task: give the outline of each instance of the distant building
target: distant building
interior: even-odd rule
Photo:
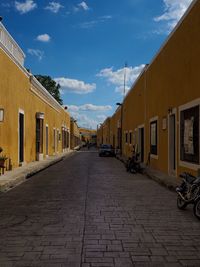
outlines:
[[[70,125],[70,148],[73,149],[79,149],[81,146],[81,137],[79,128],[77,123],[76,120],[74,120],[71,116]]]
[[[80,127],[79,129],[81,137],[82,144],[84,145],[85,144],[89,144],[87,143],[95,145],[97,144],[97,131],[95,130],[84,128]]]

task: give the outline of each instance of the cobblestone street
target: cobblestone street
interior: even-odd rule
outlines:
[[[193,215],[191,206],[184,211],[176,209],[176,194],[170,191],[142,175],[135,175],[127,173],[122,163],[114,158],[100,158],[95,151],[80,151],[74,155],[37,174],[16,188],[0,196],[0,267],[20,266],[49,266],[90,267],[97,266],[118,267],[141,266],[200,266],[200,223]]]

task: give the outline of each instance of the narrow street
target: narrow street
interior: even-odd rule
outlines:
[[[135,175],[127,173],[122,163],[114,158],[99,157],[95,150],[80,151],[71,157],[37,174],[16,188],[0,196],[0,267],[22,266],[66,266],[73,267],[114,266],[118,267],[141,266],[200,266],[200,223],[193,215],[191,206],[185,211],[179,211],[176,207],[176,194],[170,191],[142,175]]]

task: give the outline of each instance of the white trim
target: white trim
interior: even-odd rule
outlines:
[[[31,84],[30,88],[30,92],[31,91],[35,94],[47,104],[53,108],[58,112],[60,112],[61,109],[65,110],[63,108],[50,94],[37,80],[34,76],[31,76],[30,79]]]
[[[200,98],[196,99],[195,99],[189,102],[179,106],[179,111],[185,110],[195,106],[200,105]]]
[[[199,140],[199,164],[191,163],[186,161],[182,161],[181,158],[180,154],[181,146],[180,129],[181,128],[180,123],[181,118],[180,114],[182,110],[183,111],[191,108],[197,106],[199,106],[199,134],[200,132],[200,98],[198,98],[191,101],[180,106],[179,107],[179,132],[178,130],[179,138],[179,149],[178,153],[179,157],[179,166],[187,168],[194,170],[198,170],[200,167],[200,137]]]
[[[153,160],[154,159],[158,160],[158,155],[150,154],[150,156]]]
[[[0,43],[0,48],[9,58],[23,73],[28,79],[30,77],[30,73],[21,65],[20,64],[10,52],[5,48],[1,42]]]
[[[2,30],[6,32],[6,33],[12,41],[17,47],[23,56],[25,57],[25,55],[23,51],[18,44],[10,34],[7,30],[3,24],[3,23],[0,22],[0,28],[2,28]]]
[[[22,166],[25,165],[25,114],[24,109],[23,111],[20,107],[18,110],[18,164],[21,164]],[[23,146],[24,144],[23,149],[23,162],[20,162],[19,154],[20,150],[20,133],[19,116],[21,114],[23,114],[24,118],[23,133],[23,141],[24,143]]]
[[[20,113],[24,115],[25,114],[24,110],[23,110],[19,108],[18,111],[18,113]]]
[[[36,112],[36,119],[39,119],[44,120],[44,114],[45,116],[44,112]]]
[[[171,175],[176,176],[177,176],[177,166],[178,160],[177,145],[178,145],[177,138],[178,129],[177,124],[177,109],[175,108],[173,108],[171,113],[170,114],[169,113],[167,117],[168,123],[167,121],[168,133],[168,173],[171,177]],[[170,170],[170,146],[169,141],[170,131],[170,127],[169,125],[170,121],[170,117],[171,115],[175,115],[175,130],[174,128],[175,132],[175,166],[176,164],[175,172],[176,173],[172,174],[172,170]]]
[[[42,153],[37,153],[37,159],[38,161],[42,161],[44,158],[44,154]]]
[[[200,165],[191,163],[184,161],[179,160],[179,166],[191,169],[197,171],[199,168],[200,170]]]
[[[143,128],[145,128],[145,124],[142,124],[137,127],[138,129]]]
[[[145,65],[141,72],[134,82],[131,87],[128,91],[124,98],[123,103],[123,105],[126,99],[130,93],[134,88],[137,83],[144,73],[146,72],[148,65]]]
[[[19,64],[23,66],[24,65],[25,55],[24,53],[17,43],[9,33],[3,25],[4,24],[0,23],[0,42],[3,47],[12,55]]]
[[[149,122],[151,123],[152,122],[157,120],[158,122],[158,116],[157,116],[150,118]]]

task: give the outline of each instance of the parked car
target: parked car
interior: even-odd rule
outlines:
[[[113,147],[111,146],[113,145],[106,144],[102,144],[99,149],[99,156],[115,156],[115,152]]]

